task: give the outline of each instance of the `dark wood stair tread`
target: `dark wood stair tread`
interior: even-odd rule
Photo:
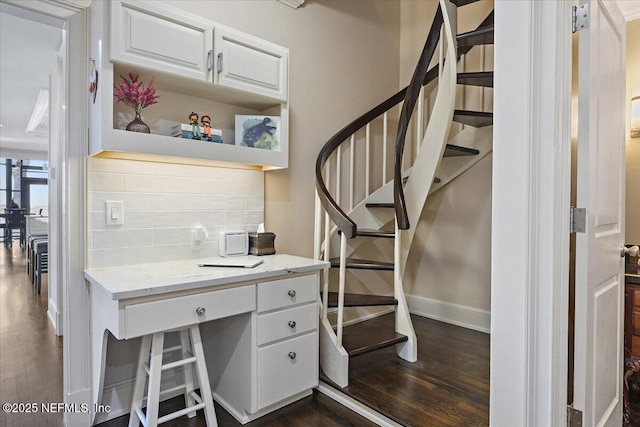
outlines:
[[[382,331],[378,330],[374,332],[358,333],[356,325],[347,328],[345,328],[343,336],[343,345],[349,356],[353,357],[365,354],[401,343],[408,341],[408,337],[404,335],[396,333],[395,331]],[[356,330],[354,331],[354,326],[356,326]]]
[[[356,236],[365,237],[389,238],[395,238],[395,232],[392,230],[382,230],[366,229],[362,229],[358,228],[356,232]],[[338,230],[338,234],[341,234],[341,230]]]
[[[464,6],[465,5],[474,3],[480,0],[451,0],[453,4],[454,4],[458,7]]]
[[[391,296],[384,296],[368,294],[361,294],[345,293],[344,298],[344,306],[347,307],[372,306],[380,306],[397,305],[398,303],[396,299]],[[328,292],[328,307],[338,307],[338,292]]]
[[[460,84],[477,86],[486,87],[493,87],[493,79],[494,75],[493,71],[487,71],[483,72],[479,72],[457,73],[457,83]]]
[[[462,110],[455,110],[454,113],[453,120],[457,122],[469,125],[475,127],[483,127],[488,126],[493,124],[493,113],[489,112],[485,112]]]
[[[443,157],[452,157],[479,155],[479,150],[460,146],[449,144],[447,144],[445,150]]]
[[[350,258],[346,258],[346,268],[357,269],[381,270],[388,271],[394,271],[394,264],[392,263],[376,261],[359,259]],[[340,259],[338,258],[330,258],[331,267],[339,268],[340,264],[339,265]]]
[[[382,230],[362,229],[357,229],[356,236],[368,237],[391,238],[395,238],[395,232],[392,230]]]
[[[394,208],[394,204],[392,203],[366,203],[366,207],[369,208]]]
[[[494,25],[491,25],[457,35],[458,48],[462,48],[466,47],[479,45],[494,44]]]

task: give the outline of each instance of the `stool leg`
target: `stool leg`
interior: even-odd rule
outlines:
[[[193,373],[193,366],[194,365],[190,364],[185,365],[183,370],[185,383],[185,406],[188,407],[194,406],[195,402],[191,394],[194,390]],[[188,349],[191,348],[189,340],[189,334],[187,329],[182,329],[180,332],[180,337],[182,352],[182,358],[185,359],[188,357]],[[196,415],[196,411],[188,412],[188,417],[192,418]]]
[[[149,377],[149,382],[147,396],[147,405],[146,416],[147,420],[146,425],[150,427],[153,426],[157,426],[159,405],[159,401],[161,380],[161,374],[164,340],[164,332],[153,334],[150,362]]]
[[[148,361],[151,344],[151,335],[145,335],[142,339],[140,349],[133,393],[129,422],[128,427],[139,427],[140,421],[136,412],[136,409],[141,409],[144,395],[144,391],[146,380],[146,373],[143,367],[144,363]]]
[[[200,386],[200,392],[205,406],[204,410],[205,414],[206,423],[208,427],[218,427],[212,396],[202,343],[198,325],[192,325],[189,329],[193,346],[194,355],[196,358],[196,365]]]

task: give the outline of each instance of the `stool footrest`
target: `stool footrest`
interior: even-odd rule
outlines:
[[[171,413],[159,418],[157,423],[160,424],[166,422],[184,415],[186,415],[190,412],[205,408],[205,403],[200,403],[193,406],[188,407],[178,411]]]
[[[169,353],[183,349],[181,345],[175,345],[177,346],[170,347],[163,349],[163,354]]]
[[[196,363],[196,357],[191,357],[173,362],[172,362],[162,365],[161,370],[163,371],[186,365],[192,363]]]

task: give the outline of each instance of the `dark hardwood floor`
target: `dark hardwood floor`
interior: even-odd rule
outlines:
[[[393,347],[352,358],[350,362],[350,384],[344,391],[358,400],[365,400],[390,418],[409,426],[485,426],[489,424],[489,335],[417,316],[412,317],[418,340],[418,362],[410,363],[398,358]],[[364,323],[345,328],[346,335],[349,328],[359,328],[359,333],[364,333],[363,328],[373,332],[393,328],[394,314],[389,314]]]
[[[0,403],[54,403],[63,402],[62,346],[62,337],[56,337],[53,327],[47,317],[48,294],[47,275],[44,276],[40,295],[33,289],[27,276],[25,256],[18,243],[14,242],[12,249],[0,244]],[[0,426],[14,427],[41,426],[54,427],[63,426],[63,418],[61,413],[5,413],[3,410],[0,414]]]
[[[489,392],[489,335],[419,317],[413,317],[419,344],[419,361],[413,364],[399,359],[391,348],[356,357],[351,360],[351,382],[347,392],[370,400],[382,411],[410,426],[475,426],[488,425]],[[47,294],[46,275],[40,296],[34,292],[27,277],[24,254],[17,244],[11,250],[0,246],[0,402],[25,403],[29,402],[48,403],[62,402],[62,338],[56,337],[47,316]],[[322,426],[373,426],[374,424],[317,391],[311,396],[252,422],[251,426],[313,427]],[[62,414],[9,414],[2,412],[0,416],[0,427],[63,426]],[[204,415],[200,410],[192,420],[185,416],[162,425],[169,426],[205,426]],[[241,426],[224,409],[216,405],[219,427]],[[161,414],[181,408],[182,398],[175,398],[161,404]],[[392,315],[386,315],[366,325],[374,330],[394,321]],[[102,427],[126,426],[129,418],[121,417],[102,424]]]

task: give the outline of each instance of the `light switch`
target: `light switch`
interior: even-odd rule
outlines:
[[[106,225],[123,225],[123,201],[106,201]]]

